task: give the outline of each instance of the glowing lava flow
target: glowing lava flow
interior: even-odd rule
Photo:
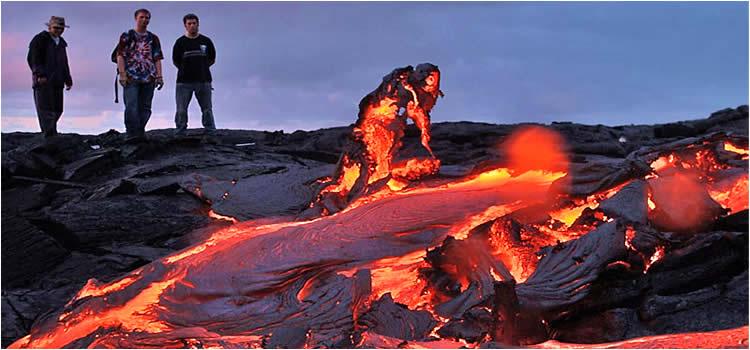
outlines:
[[[257,343],[259,336],[267,336],[281,327],[306,327],[306,347],[320,347],[313,340],[318,333],[353,330],[358,308],[390,292],[394,300],[413,309],[428,310],[443,326],[448,320],[434,314],[435,300],[446,297],[419,274],[422,268],[442,269],[465,292],[480,268],[491,268],[489,281],[549,279],[530,275],[554,264],[535,254],[543,247],[567,249],[558,243],[581,237],[567,246],[578,245],[591,256],[601,253],[598,247],[626,247],[633,251],[634,228],[626,229],[624,243],[611,244],[615,235],[585,235],[596,225],[623,227],[593,209],[624,187],[628,182],[582,199],[565,198],[565,203],[575,203],[561,208],[549,191],[552,183],[566,176],[568,164],[560,140],[543,130],[533,129],[510,138],[503,151],[514,168],[498,168],[455,182],[429,185],[408,183],[437,170],[439,162],[415,159],[392,164],[392,148],[402,135],[383,126],[395,120],[393,95],[374,95],[361,106],[367,117],[358,124],[356,132],[367,140],[365,147],[342,155],[337,172],[318,197],[324,216],[308,221],[287,221],[270,219],[239,223],[213,233],[207,240],[154,262],[106,285],[91,280],[64,309],[37,322],[29,335],[11,346],[58,348],[69,346],[134,347],[133,338],[148,339],[148,343],[157,346],[171,344],[178,338],[192,345],[201,337]],[[717,157],[702,148],[689,155],[670,154],[655,159],[647,199],[650,214],[662,210],[679,215],[665,225],[692,223],[680,216],[698,216],[703,208],[694,205],[679,191],[687,189],[707,195],[706,182],[713,198],[734,211],[747,207],[747,176],[732,178],[725,184],[718,181],[730,165],[717,163]],[[394,78],[409,95],[407,107],[422,132],[422,145],[429,150],[429,117],[414,109],[416,105],[431,101],[417,98],[423,91],[398,73]],[[535,205],[542,205],[546,219],[539,221],[515,219],[514,214]],[[426,251],[446,241],[456,243],[439,252],[446,259],[428,267]],[[660,244],[645,263],[645,272],[668,252]],[[363,344],[398,344],[385,337],[368,334]],[[411,346],[464,346],[466,342],[414,342]],[[439,76],[433,76],[432,92],[437,96]],[[687,169],[700,174],[693,179],[682,173]],[[539,347],[565,345],[548,341]],[[563,275],[578,267],[566,258],[571,267]],[[598,236],[612,239],[597,244]],[[588,221],[578,220],[586,212]],[[384,82],[383,91],[392,92]],[[211,211],[212,217],[226,219]],[[445,240],[450,235],[458,241]]]
[[[525,348],[536,349],[679,349],[702,348],[708,349],[729,348],[747,348],[748,342],[748,325],[735,328],[706,332],[694,332],[648,336],[609,343],[583,344],[567,343],[554,340],[550,340],[543,343],[532,345],[526,345]],[[430,341],[405,341],[372,333],[365,333],[361,346],[365,348],[389,348],[412,349],[450,349],[473,348],[464,342],[446,340]]]
[[[217,213],[212,209],[208,211],[208,216],[213,218],[215,219],[229,221],[233,223],[237,223],[238,221],[236,218],[229,216],[222,215]]]
[[[408,306],[411,309],[416,309],[424,307],[429,301],[430,296],[426,293],[427,284],[419,275],[419,269],[429,266],[424,260],[425,250],[421,250],[399,257],[393,257],[381,259],[374,262],[369,265],[371,269],[372,289],[371,300],[377,300],[386,293],[390,293],[394,301]]]
[[[246,226],[241,223],[216,233],[205,242],[151,264],[125,277],[128,282],[116,282],[95,292],[80,293],[88,297],[77,301],[61,323],[55,318],[34,329],[30,338],[19,340],[13,347],[62,347],[101,328],[135,332],[163,332],[177,325],[181,327],[200,326],[223,335],[246,335],[250,332],[265,333],[264,329],[299,314],[312,307],[305,303],[273,306],[277,295],[299,292],[292,287],[312,276],[339,269],[346,270],[364,267],[380,259],[405,255],[437,244],[457,225],[467,217],[493,206],[522,201],[538,201],[544,197],[551,182],[565,174],[559,173],[552,175],[541,172],[529,172],[513,178],[507,170],[495,170],[462,182],[436,188],[422,188],[393,195],[338,214],[306,222]],[[374,268],[376,288],[388,279]],[[222,331],[231,324],[242,324],[234,332]],[[230,313],[218,319],[214,316],[217,309]]]
[[[407,181],[417,180],[425,176],[437,173],[440,162],[434,155],[429,145],[430,137],[430,112],[442,94],[440,87],[440,72],[437,66],[425,62],[414,68],[410,66],[398,68],[383,78],[383,82],[360,101],[358,118],[333,175],[330,180],[322,185],[310,204],[310,210],[318,210],[319,214],[326,215],[337,212],[347,207],[350,202],[368,194],[379,191],[385,183],[392,189],[399,190],[405,187]],[[401,146],[407,118],[412,120],[421,133],[421,144],[429,154],[430,158],[413,158],[395,163]]]
[[[721,184],[709,184],[709,193],[712,198],[723,207],[729,209],[731,213],[736,213],[740,211],[748,209],[748,173],[744,173],[732,182],[723,185],[723,189]]]
[[[731,214],[748,209],[748,175],[746,169],[738,173],[729,165],[722,163],[718,160],[714,148],[709,144],[702,147],[691,147],[659,157],[651,163],[651,167],[657,174],[649,176],[650,189],[648,200],[649,216],[661,209],[662,214],[651,218],[668,229],[684,230],[710,221],[712,216],[717,215],[713,208],[708,208],[711,204],[703,198],[703,192]],[[747,150],[738,148],[727,142],[723,142],[723,150],[743,155],[743,159],[747,159]]]
[[[621,341],[608,343],[590,344],[579,344],[565,343],[557,341],[549,341],[531,346],[530,348],[541,349],[603,349],[607,348],[616,349],[672,349],[705,348],[709,349],[726,348],[747,348],[748,344],[748,325],[740,327],[715,331],[705,332],[695,332],[648,336]]]
[[[644,273],[648,271],[651,266],[656,262],[663,258],[665,253],[665,248],[662,246],[657,246],[653,254],[645,264],[644,267]]]
[[[724,150],[742,155],[742,160],[747,160],[750,153],[750,150],[737,147],[728,142],[724,142]]]

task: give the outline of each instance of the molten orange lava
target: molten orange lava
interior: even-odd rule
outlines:
[[[706,179],[712,174],[719,170],[729,168],[729,166],[722,163],[717,160],[714,150],[706,148],[691,147],[689,146],[684,150],[659,157],[650,164],[651,168],[658,174],[663,176],[671,174],[673,172],[679,172],[688,169],[695,172],[700,179]]]
[[[332,192],[339,193],[343,196],[347,196],[360,175],[361,169],[361,165],[349,159],[348,155],[344,155],[341,161],[342,167],[341,174],[335,183],[329,185],[321,191],[321,194]]]
[[[709,193],[712,198],[723,207],[729,209],[731,213],[736,213],[740,211],[748,209],[748,174],[746,173],[737,179],[736,179],[729,189],[725,189],[714,187],[713,186],[709,189]]]
[[[508,166],[513,173],[522,173],[529,170],[539,170],[568,172],[568,159],[566,155],[565,144],[563,138],[556,132],[550,129],[538,126],[531,126],[519,130],[513,133],[503,145],[503,149],[506,155],[508,162]]]
[[[239,221],[235,218],[230,216],[223,215],[216,213],[212,208],[208,213],[209,217],[220,220],[224,220],[229,221],[233,223],[237,223]]]
[[[417,180],[425,176],[437,173],[440,165],[440,160],[433,158],[411,158],[405,162],[401,162],[394,164],[391,174],[395,179]]]
[[[412,309],[423,308],[430,300],[430,296],[426,288],[426,282],[419,277],[419,268],[429,267],[424,258],[427,251],[421,250],[400,257],[388,258],[378,260],[371,265],[372,288],[371,301],[377,300],[386,293],[390,293],[394,301],[405,305]]]
[[[365,152],[370,168],[370,172],[367,184],[369,185],[390,175],[392,158],[396,147],[400,147],[400,144],[396,144],[397,131],[393,129],[390,125],[396,119],[398,107],[396,103],[398,100],[391,98],[385,98],[376,105],[369,106],[365,113],[365,117],[359,126],[355,128],[354,133],[361,135],[361,139],[366,145]]]
[[[687,198],[691,198],[698,186],[705,188],[711,198],[732,213],[748,209],[748,174],[744,173],[740,176],[730,175],[733,174],[730,166],[719,161],[715,153],[715,149],[708,144],[701,147],[688,147],[684,150],[660,157],[651,163],[651,168],[660,175],[648,175],[647,180],[652,180],[678,173],[678,177],[682,178],[690,171],[690,176],[695,181],[690,181],[684,189]],[[724,150],[743,155],[743,159],[747,159],[748,150],[736,147],[728,142],[723,142]],[[651,211],[657,210],[657,205],[654,201],[653,196],[649,193],[648,204]],[[670,196],[675,199],[679,198],[679,193],[674,193]],[[674,184],[675,191],[679,191],[679,184]],[[699,201],[689,200],[690,203]],[[685,215],[685,213],[680,213],[676,215]],[[731,174],[727,175],[727,171]]]
[[[657,246],[653,254],[645,264],[644,269],[644,273],[648,271],[651,266],[656,262],[663,258],[665,253],[665,248],[662,246]]]
[[[657,178],[649,180],[649,184],[651,191],[651,201],[654,207],[649,213],[649,219],[658,227],[664,230],[684,232],[691,231],[697,231],[711,224],[718,214],[710,205],[711,200],[703,184],[696,180],[695,175],[685,172],[675,172],[670,176]]]
[[[654,171],[658,173],[665,169],[673,167],[675,163],[676,159],[674,153],[669,155],[660,157],[651,163],[650,166]]]
[[[566,175],[569,165],[562,136],[544,127],[527,127],[510,136],[503,146],[509,167],[487,171],[462,180],[432,187],[411,182],[437,172],[440,164],[430,150],[429,116],[417,96],[425,92],[437,94],[438,86],[415,87],[399,75],[396,85],[381,85],[383,95],[373,94],[364,99],[354,133],[358,145],[341,156],[335,175],[326,180],[312,205],[323,203],[323,216],[307,221],[269,219],[238,223],[236,219],[209,211],[208,216],[237,224],[214,232],[202,242],[154,262],[106,285],[90,280],[56,319],[16,342],[11,347],[64,347],[101,329],[115,329],[122,334],[160,334],[183,330],[186,347],[202,345],[195,334],[210,333],[217,338],[258,341],[258,334],[287,321],[306,321],[308,309],[293,304],[314,305],[322,276],[349,277],[369,269],[371,295],[357,294],[350,306],[356,324],[357,311],[389,292],[393,300],[413,310],[428,310],[439,322],[431,334],[450,320],[438,316],[433,307],[448,298],[421,277],[420,270],[434,268],[459,283],[464,291],[477,280],[511,280],[522,283],[536,270],[540,249],[582,236],[602,222],[612,221],[596,208],[627,185],[629,181],[583,198],[549,196],[550,185]],[[715,210],[706,206],[708,195],[734,212],[747,208],[748,174],[720,183],[714,179],[729,166],[719,163],[716,156],[707,149],[660,156],[650,165],[659,175],[650,176],[648,196],[649,219],[657,227],[676,231],[691,230],[715,220]],[[433,158],[415,158],[393,162],[403,134],[404,115],[398,115],[404,91],[408,92],[407,114],[422,132],[422,144]],[[413,342],[409,345],[374,334],[363,335],[363,343],[405,347],[469,345],[464,342]],[[664,245],[658,245],[648,259],[634,247],[635,228],[626,227],[624,246],[644,257],[644,273],[668,253]],[[425,260],[426,250],[437,246],[449,235],[457,239],[441,247],[441,260],[433,267]],[[280,314],[292,310],[289,319],[264,320],[268,313]],[[724,149],[747,156],[747,151],[725,143]],[[263,298],[280,299],[278,304],[251,304]],[[329,294],[331,305],[338,305],[345,296]],[[540,220],[521,220],[540,213],[545,214]],[[91,346],[113,346],[100,339]],[[523,209],[532,209],[534,215],[524,216]],[[439,73],[432,72],[432,82],[439,80]],[[291,298],[278,297],[292,289]],[[255,326],[239,330],[238,324]],[[317,304],[312,309],[328,308]],[[196,316],[211,316],[197,321]]]
[[[56,327],[42,337],[30,339],[24,344],[17,342],[10,347],[60,348],[73,341],[87,336],[99,328],[120,327],[129,330],[139,330],[151,333],[163,332],[172,329],[169,325],[159,319],[153,309],[158,304],[161,294],[176,283],[184,278],[186,271],[174,270],[162,281],[157,281],[150,284],[122,306],[109,308],[105,314],[93,309],[88,309],[89,305],[82,306],[86,309],[65,315],[57,321],[64,327]],[[120,290],[125,286],[117,286],[121,289],[112,289],[110,293]]]
[[[310,205],[311,210],[318,207],[322,215],[328,215],[346,209],[349,204],[362,196],[381,191],[386,184],[392,191],[398,191],[406,187],[406,181],[413,181],[438,172],[440,164],[429,145],[430,137],[430,117],[429,113],[442,93],[439,88],[440,84],[440,74],[436,65],[422,64],[415,70],[410,66],[397,69],[385,77],[378,88],[364,97],[360,103],[358,118],[332,179],[320,189]],[[431,159],[407,159],[394,164],[402,144],[407,118],[412,119],[421,133],[421,143]]]
[[[637,249],[632,245],[632,241],[635,237],[636,233],[632,226],[627,226],[625,234],[626,234],[625,245],[627,249],[632,251],[637,252]]]
[[[121,290],[130,285],[138,279],[138,273],[136,272],[125,277],[118,281],[116,281],[103,285],[99,285],[98,281],[94,279],[90,279],[71,301],[71,302],[85,298],[105,295],[117,290]]]
[[[597,203],[593,203],[587,202],[582,205],[568,208],[564,208],[549,214],[552,218],[558,221],[563,222],[566,226],[570,227],[576,219],[578,219],[583,211],[586,209],[592,209],[599,205]]]
[[[647,336],[629,339],[617,342],[593,344],[583,344],[565,343],[553,340],[530,346],[528,348],[541,349],[714,349],[737,348],[747,348],[748,342],[748,326],[744,325],[736,328],[724,329],[715,331],[701,332],[693,332]]]
[[[750,153],[750,150],[737,147],[728,142],[724,142],[724,150],[740,154],[744,157],[742,157],[743,160],[747,160]]]

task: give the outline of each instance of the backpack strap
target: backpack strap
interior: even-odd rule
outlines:
[[[118,87],[119,79],[119,72],[116,67],[116,73],[114,81],[115,97],[114,103],[118,103],[119,91]],[[127,44],[130,45],[133,41],[136,32],[132,28],[125,33],[122,33],[127,35]],[[117,63],[116,57],[117,53],[117,47],[119,46],[119,42],[113,51],[112,55],[112,59],[113,63]]]
[[[134,29],[130,29],[127,33],[127,44],[129,45],[133,45],[134,43],[135,35],[135,31]]]
[[[115,98],[114,103],[118,103],[118,99],[119,93],[118,89],[119,75],[119,71],[118,73],[116,69],[115,81],[114,79]]]

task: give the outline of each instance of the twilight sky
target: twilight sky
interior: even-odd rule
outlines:
[[[120,33],[134,26],[133,11],[144,6],[153,13],[149,30],[158,35],[169,57],[175,40],[183,34],[182,16],[190,11],[200,16],[200,32],[212,38],[217,49],[217,62],[212,69],[214,81],[214,112],[218,128],[295,131],[347,125],[355,121],[358,103],[393,68],[427,62],[440,66],[444,96],[432,112],[433,121],[478,121],[500,123],[571,121],[588,124],[647,124],[701,118],[716,110],[748,103],[748,6],[747,2],[715,3],[675,2],[661,3],[420,3],[172,2],[2,2],[1,131],[38,131],[26,58],[29,40],[43,29],[50,15],[64,16],[71,27],[62,35],[69,43],[68,52],[74,83],[73,90],[65,93],[65,111],[57,128],[62,132],[97,134],[113,128],[124,132],[122,103],[113,104],[115,68],[109,57]],[[176,69],[168,58],[164,63],[165,88],[155,93],[152,117],[146,129],[174,127]],[[197,102],[194,98],[189,111],[191,128],[201,127]]]

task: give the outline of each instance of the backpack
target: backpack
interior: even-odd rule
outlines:
[[[116,73],[114,82],[115,94],[115,103],[118,103],[118,97],[119,93],[118,88],[118,76],[119,74],[116,66]],[[117,49],[119,46],[119,38],[118,42],[115,46],[111,54],[111,61],[117,66]],[[132,46],[134,42],[133,40],[135,36],[135,30],[131,29],[127,32],[127,42]],[[147,39],[148,41],[152,35],[150,31],[146,31],[148,36]]]

